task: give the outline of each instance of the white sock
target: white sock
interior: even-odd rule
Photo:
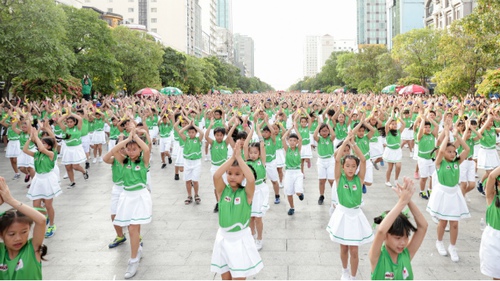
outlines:
[[[136,258],[131,259],[133,258],[130,259],[130,263],[140,262],[139,261],[139,259],[136,255]]]

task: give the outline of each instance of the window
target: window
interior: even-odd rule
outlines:
[[[128,12],[134,12],[134,8],[128,8]]]
[[[134,0],[128,0],[128,2],[132,2],[133,4]]]
[[[154,3],[158,2],[156,0],[151,0],[150,2]]]
[[[151,8],[151,11],[152,13],[156,13],[157,12],[157,8]]]
[[[153,28],[152,27],[151,32],[157,33],[157,28]]]
[[[157,23],[157,18],[151,18],[151,23]]]
[[[112,0],[108,0],[109,3],[112,3],[114,1]]]
[[[88,0],[85,0],[85,3],[90,3],[92,1]]]
[[[113,12],[113,8],[108,8],[107,11],[108,13],[112,13]]]
[[[129,18],[127,21],[130,23],[134,23],[134,19],[133,18]]]

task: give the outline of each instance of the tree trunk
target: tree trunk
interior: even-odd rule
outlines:
[[[2,91],[0,96],[8,99],[9,97],[9,91],[12,86],[12,81],[15,77],[14,75],[10,74],[6,76],[8,77],[7,78],[5,82],[4,80],[5,83],[3,91]]]

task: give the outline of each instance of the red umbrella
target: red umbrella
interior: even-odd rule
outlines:
[[[157,90],[150,88],[145,88],[138,91],[133,95],[137,96],[148,97],[161,94]]]
[[[412,84],[412,85],[407,86],[398,91],[400,95],[419,94],[424,94],[428,93],[428,90],[424,87],[417,85]]]

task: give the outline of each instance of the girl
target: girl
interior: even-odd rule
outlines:
[[[498,265],[498,260],[500,260],[500,251],[499,246],[500,236],[500,199],[498,189],[498,185],[500,185],[500,167],[498,167],[489,174],[486,186],[486,201],[487,205],[486,216],[486,226],[482,235],[479,254],[480,256],[480,263],[481,273],[482,273],[496,280],[500,279],[500,268]]]
[[[406,125],[404,129],[401,134],[401,140],[402,138],[401,147],[403,147],[407,144],[410,152],[409,158],[413,158],[414,146],[414,137],[413,124],[413,120],[414,120],[412,115],[410,115],[410,110],[407,108],[403,110],[403,115],[402,119],[403,121]]]
[[[334,177],[334,168],[335,164],[334,155],[333,156],[334,150],[333,143],[335,139],[335,134],[332,127],[326,123],[319,125],[314,132],[313,137],[317,144],[318,150],[318,158],[317,163],[319,184],[319,188],[320,196],[318,200],[318,204],[321,205],[323,204],[325,197],[324,197],[326,181],[328,180],[330,186],[333,185]]]
[[[29,182],[31,178],[33,178],[35,174],[34,165],[34,160],[32,156],[30,156],[23,152],[22,151],[17,160],[19,169],[22,172],[26,175],[24,180],[25,184]],[[30,151],[35,151],[35,144],[29,140],[31,132],[29,130],[31,127],[29,118],[27,116],[21,123],[21,127],[19,131],[16,127],[11,127],[20,137],[20,144],[23,148],[27,142],[28,143],[28,147]],[[27,189],[30,185],[28,184]]]
[[[1,206],[4,202],[14,208],[0,214],[0,238],[3,240],[0,243],[0,264],[4,267],[0,271],[0,280],[42,280],[42,276],[41,261],[47,252],[47,248],[43,243],[45,232],[45,219],[44,215],[29,206],[24,204],[13,198],[7,185],[4,178],[0,176],[0,204]],[[32,222],[36,223],[33,229],[33,237],[29,239]]]
[[[235,145],[234,152],[231,158],[224,163],[215,173],[213,177],[214,184],[219,200],[219,228],[216,239],[214,244],[211,262],[211,271],[221,274],[222,280],[241,279],[245,279],[249,276],[257,274],[263,267],[263,263],[252,238],[251,231],[248,227],[250,220],[253,196],[255,189],[255,174],[245,162],[241,156],[241,151],[243,142],[239,139]],[[226,185],[222,177],[225,172],[227,175],[228,184]],[[242,183],[245,178],[247,184],[242,187]]]
[[[401,161],[402,157],[401,142],[401,132],[405,129],[406,125],[405,122],[396,116],[395,117],[394,110],[391,116],[387,122],[385,128],[387,145],[384,151],[383,158],[384,162],[388,162],[388,168],[386,172],[386,186],[391,187],[390,179],[393,167],[395,166],[395,177],[394,186],[397,186],[398,182],[399,175],[401,171]],[[398,130],[397,125],[397,121],[401,121],[401,126]]]
[[[285,166],[285,157],[282,143],[282,139],[283,135],[286,130],[282,122],[286,122],[286,120],[276,122],[272,125],[274,129],[273,134],[275,135],[276,145],[276,164],[279,180],[279,188],[283,188],[283,169]],[[280,204],[280,199],[279,190],[275,190],[275,204]]]
[[[91,143],[93,147],[93,153],[94,157],[93,161],[94,165],[98,160],[100,164],[102,161],[103,163],[102,154],[102,145],[106,143],[106,137],[104,131],[104,125],[105,123],[103,119],[102,115],[98,109],[93,115],[94,119],[93,124],[94,132],[92,136]]]
[[[21,156],[20,135],[12,128],[17,128],[18,120],[13,116],[8,123],[7,124],[6,119],[12,116],[12,112],[8,112],[10,113],[4,117],[4,119],[0,121],[0,124],[8,129],[6,133],[8,141],[5,158],[9,158],[12,167],[15,173],[13,180],[16,180],[20,178],[19,170],[17,164],[17,157]]]
[[[65,115],[61,116],[57,121],[61,129],[66,135],[65,139],[66,147],[61,163],[65,165],[66,171],[71,182],[68,187],[70,189],[75,187],[76,185],[74,177],[74,170],[81,172],[85,180],[89,178],[88,172],[79,164],[86,161],[86,157],[81,140],[82,126],[83,122],[81,117],[75,114],[71,113],[71,109],[68,107]],[[66,119],[66,124],[62,123]]]
[[[379,171],[378,163],[382,162],[382,157],[384,150],[383,143],[383,139],[381,135],[380,130],[384,130],[384,127],[382,127],[382,121],[377,118],[374,114],[378,112],[373,112],[368,118],[368,124],[373,127],[375,131],[369,143],[370,159],[375,169]]]
[[[59,175],[54,171],[57,159],[57,152],[55,152],[56,140],[48,137],[39,140],[37,129],[31,128],[32,133],[29,140],[34,142],[37,145],[38,151],[34,152],[30,151],[28,147],[28,141],[22,151],[34,158],[34,166],[36,173],[33,179],[27,194],[28,198],[33,201],[33,207],[38,208],[42,208],[42,201],[45,206],[48,217],[49,223],[45,236],[47,239],[54,235],[56,230],[55,219],[55,213],[53,205],[53,199],[62,193],[59,183]]]
[[[332,241],[339,243],[341,249],[340,253],[343,269],[341,280],[352,280],[356,278],[359,260],[358,253],[358,246],[373,241],[373,232],[363,212],[360,208],[362,200],[362,185],[366,170],[366,159],[354,140],[354,134],[350,132],[340,147],[338,151],[343,152],[348,142],[357,156],[340,153],[336,154],[335,175],[335,181],[337,185],[338,204],[333,213],[326,229],[329,234]],[[349,273],[348,264],[349,255],[350,257],[351,273]],[[355,173],[359,166],[359,173]]]
[[[131,254],[125,275],[125,280],[131,278],[136,274],[140,261],[142,253],[142,246],[140,246],[140,225],[151,223],[152,213],[152,202],[150,193],[147,189],[147,173],[150,161],[150,151],[149,146],[136,134],[136,130],[134,127],[126,140],[119,143],[114,147],[112,151],[115,158],[119,163],[123,163],[122,173],[124,190],[120,195],[117,205],[116,214],[113,223],[121,228],[127,225],[130,237]],[[126,147],[126,156],[119,153],[120,150]]]
[[[310,140],[310,135],[309,131],[311,130],[312,123],[310,117],[303,108],[298,110],[297,115],[298,117],[302,111],[304,113],[307,115],[300,117],[300,124],[296,128],[296,133],[301,136],[301,171],[304,175],[304,165],[306,161],[309,169],[311,165],[312,152]]]
[[[379,225],[376,231],[374,240],[369,251],[369,256],[371,267],[371,280],[377,280],[393,279],[400,280],[406,279],[413,280],[413,275],[411,261],[420,247],[426,234],[428,224],[425,218],[411,198],[415,191],[413,183],[410,179],[405,177],[403,181],[403,186],[399,185],[394,188],[399,197],[397,204],[389,211],[374,219],[375,223]],[[406,215],[402,213],[403,209],[408,206],[417,223],[417,227],[413,226]],[[410,239],[411,232],[414,232],[414,236]]]
[[[437,186],[433,188],[433,193],[429,200],[427,207],[427,211],[434,217],[439,219],[437,230],[437,236],[436,247],[440,255],[445,256],[448,254],[444,246],[442,241],[446,226],[450,222],[450,243],[448,251],[453,262],[458,262],[459,258],[455,246],[458,234],[458,223],[461,219],[471,217],[465,200],[459,186],[459,178],[460,172],[459,165],[466,159],[469,152],[469,147],[458,134],[455,129],[455,138],[464,149],[457,158],[456,146],[449,142],[449,131],[451,120],[447,120],[443,132],[445,135],[438,152],[435,162],[437,173]]]
[[[285,153],[285,167],[286,171],[284,177],[284,183],[285,193],[287,196],[290,207],[287,215],[292,215],[295,213],[293,196],[295,193],[301,201],[304,199],[303,174],[300,169],[301,167],[301,160],[300,153],[302,146],[302,138],[300,134],[291,134],[292,129],[298,132],[297,127],[297,120],[300,115],[296,115],[295,120],[292,127],[283,135],[282,142]]]
[[[483,169],[486,171],[478,184],[478,188],[479,192],[484,193],[482,183],[488,176],[491,171],[495,168],[500,165],[500,160],[496,148],[496,135],[500,132],[500,128],[495,128],[493,125],[493,115],[490,113],[487,118],[484,122],[479,132],[483,136],[480,140],[480,148],[478,152],[478,156],[477,165],[479,169]]]
[[[460,184],[461,190],[463,194],[467,201],[471,200],[467,198],[466,194],[475,188],[475,163],[473,158],[475,147],[474,143],[479,140],[482,136],[474,129],[470,125],[470,119],[465,122],[462,120],[457,120],[456,126],[458,130],[460,135],[470,149],[466,159],[461,163],[460,167]],[[463,147],[461,145],[458,150],[458,154],[463,151]]]
[[[162,164],[161,168],[164,169],[167,165],[165,158],[168,158],[168,164],[172,163],[171,153],[170,152],[172,144],[172,136],[173,126],[171,121],[172,117],[171,112],[167,113],[166,107],[161,114],[161,119],[159,119],[158,124],[160,140],[160,151]]]

